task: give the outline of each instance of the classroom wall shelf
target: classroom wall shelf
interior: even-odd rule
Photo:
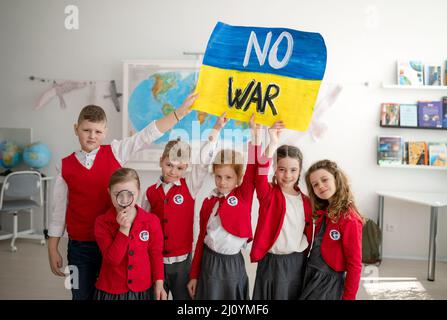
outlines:
[[[429,170],[447,170],[447,167],[443,167],[424,165],[413,165],[395,164],[380,164],[379,167],[392,168],[414,169]]]
[[[382,83],[382,88],[389,89],[393,89],[412,90],[446,90],[447,92],[447,86],[432,86],[424,85],[420,86],[402,85],[394,85],[386,84]]]
[[[414,129],[431,130],[447,130],[447,127],[441,127],[443,128],[435,127],[412,127],[398,126],[394,126],[384,125],[380,124],[380,127],[385,128],[403,129]]]

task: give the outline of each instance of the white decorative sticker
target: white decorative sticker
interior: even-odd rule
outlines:
[[[139,237],[141,241],[148,241],[149,239],[149,232],[145,230],[144,230],[140,232]]]
[[[178,204],[179,205],[183,203],[184,201],[184,197],[180,194],[176,194],[173,198],[174,203]]]
[[[238,200],[237,197],[233,196],[232,196],[227,199],[227,203],[231,206],[236,206],[238,204]]]

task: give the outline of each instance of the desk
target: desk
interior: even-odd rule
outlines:
[[[387,197],[410,202],[429,206],[431,211],[430,222],[429,250],[428,261],[428,281],[434,281],[435,275],[436,251],[437,220],[438,218],[438,209],[447,206],[447,193],[434,193],[410,192],[376,191],[379,196],[379,228],[383,231],[384,202],[384,198]],[[382,238],[380,248],[380,255],[382,258],[383,237]]]
[[[48,176],[44,176],[46,177],[42,177],[43,199],[42,207],[43,209],[43,235],[42,242],[44,245],[44,239],[48,239],[48,228],[47,223],[48,225],[49,201],[49,186],[54,177]],[[19,234],[26,234],[35,233],[33,218],[33,214],[30,214],[30,229],[19,232]],[[6,176],[0,176],[0,189],[5,177]]]

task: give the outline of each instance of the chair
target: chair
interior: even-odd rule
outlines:
[[[42,246],[45,242],[43,235],[36,235],[34,229],[32,229],[33,223],[33,209],[42,206],[43,202],[42,185],[41,176],[39,172],[33,171],[19,171],[8,174],[5,178],[2,184],[0,194],[0,214],[13,214],[13,232],[8,234],[0,235],[0,240],[8,239],[12,238],[11,243],[11,251],[16,253],[17,249],[15,242],[17,238],[40,239]],[[30,229],[18,232],[18,213],[25,210],[30,210]],[[33,196],[39,200],[37,201],[33,200]]]

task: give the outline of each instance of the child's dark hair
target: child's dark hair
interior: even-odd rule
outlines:
[[[86,105],[81,111],[78,118],[78,124],[85,120],[96,123],[101,122],[107,122],[107,118],[105,112],[100,106],[94,105]]]
[[[354,199],[348,179],[345,173],[339,168],[335,162],[324,159],[326,160],[321,160],[315,163],[307,170],[305,178],[308,191],[314,213],[319,210],[326,210],[330,219],[334,222],[337,222],[341,214],[346,214],[350,207],[354,209],[363,222],[365,221],[363,217],[358,210],[355,204]],[[334,176],[336,190],[330,201],[317,197],[310,181],[310,174],[322,168]]]
[[[299,180],[301,173],[302,167],[303,157],[302,153],[299,148],[294,146],[288,145],[283,145],[279,147],[278,147],[273,158],[274,160],[275,169],[279,160],[289,157],[297,160],[299,164],[299,167],[300,173],[296,182],[295,185],[298,186]],[[276,178],[277,177],[273,176],[273,183],[276,184]]]
[[[162,154],[161,159],[162,160],[166,158],[167,158],[171,161],[176,161],[187,164],[190,162],[190,158],[191,150],[190,146],[187,142],[181,141],[179,137],[178,139],[174,140],[170,140],[166,145]]]
[[[224,149],[219,151],[214,159],[212,166],[212,171],[214,174],[217,167],[221,166],[228,165],[232,167],[235,172],[237,176],[238,181],[238,185],[240,185],[243,177],[244,169],[244,162],[243,157],[241,153],[231,149]]]
[[[140,189],[140,180],[138,174],[134,169],[128,168],[123,167],[116,170],[111,176],[109,182],[109,187],[110,189],[115,185],[119,183],[128,182],[134,180],[137,184],[138,189]]]

